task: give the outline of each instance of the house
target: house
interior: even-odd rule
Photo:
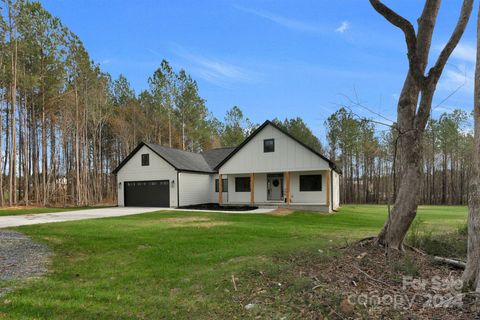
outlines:
[[[236,148],[226,148],[214,149],[199,153],[189,152],[148,143],[140,143],[120,164],[113,172],[118,178],[118,206],[154,206],[171,208],[208,203],[217,203],[224,206],[233,205],[253,205],[261,207],[290,207],[296,209],[331,212],[339,207],[339,171],[333,162],[300,141],[270,121],[266,121]]]

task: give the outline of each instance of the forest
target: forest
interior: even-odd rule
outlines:
[[[115,177],[111,173],[118,164],[139,142],[144,141],[195,152],[218,147],[238,145],[258,126],[243,113],[240,107],[232,106],[221,119],[209,112],[206,99],[201,97],[197,83],[186,70],[174,70],[168,61],[162,60],[147,80],[149,89],[136,93],[126,77],[121,75],[114,79],[92,60],[81,40],[60,21],[36,2],[7,0],[1,2],[0,37],[0,206],[33,205],[87,205],[115,202]],[[273,119],[276,123],[307,144],[331,158],[343,172],[341,179],[341,203],[384,203],[393,201],[402,167],[396,164],[399,154],[397,134],[393,128],[379,125],[367,118],[359,117],[346,106],[333,111],[325,124],[328,136],[318,138],[300,117],[288,119]],[[467,204],[468,178],[471,173],[473,138],[470,115],[458,108],[429,121],[424,141],[423,168],[420,202],[427,204]]]

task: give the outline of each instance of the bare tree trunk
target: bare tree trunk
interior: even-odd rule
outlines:
[[[75,87],[75,105],[76,103],[75,110],[76,115],[75,118],[75,193],[76,199],[75,201],[76,205],[79,205],[81,201],[80,186],[80,161],[79,156],[80,158],[79,145],[80,134],[79,131],[79,109],[78,94],[76,86]]]
[[[47,149],[46,130],[46,126],[45,103],[45,89],[42,84],[42,109],[41,113],[42,121],[41,131],[42,149],[42,205],[45,206],[47,202],[47,173],[48,168],[47,167]]]
[[[169,146],[171,149],[172,145],[172,136],[171,119],[171,113],[169,109],[168,114],[168,123],[169,139]]]
[[[28,120],[27,122],[28,114],[28,94],[25,94],[24,112],[25,110],[23,127],[25,131],[23,134],[23,141],[24,139],[23,146],[24,159],[23,164],[24,178],[24,189],[23,200],[26,206],[30,205],[29,204],[29,176],[30,172],[28,164],[29,160],[28,133],[27,135],[28,125]]]
[[[9,166],[9,205],[11,206],[17,203],[16,172],[16,93],[16,85],[17,69],[16,71],[17,63],[17,42],[12,43],[12,56],[11,60],[12,66],[12,72],[11,95],[11,115],[10,119],[11,131],[11,148]]]
[[[2,140],[4,140],[0,138],[0,206],[1,208],[4,204],[3,191],[3,178],[2,159]],[[5,100],[4,98],[4,94],[5,90],[2,90],[2,92],[0,100],[0,136],[3,136],[3,121],[2,117],[3,109],[3,104]],[[3,71],[5,70],[3,67]],[[0,87],[3,88],[3,86]]]
[[[477,50],[475,76],[474,103],[474,143],[472,172],[470,184],[469,201],[468,226],[468,239],[467,262],[463,275],[463,281],[465,286],[470,289],[480,292],[480,11],[479,9],[477,24]]]
[[[434,66],[424,75],[428,61],[433,33],[440,5],[440,0],[426,0],[422,13],[418,21],[418,29],[416,33],[412,24],[407,20],[386,6],[380,0],[369,0],[376,11],[392,24],[401,29],[404,33],[408,49],[409,70],[399,100],[397,108],[397,130],[400,137],[402,174],[401,181],[393,209],[377,239],[379,243],[393,249],[403,250],[403,241],[408,230],[416,215],[418,200],[419,187],[421,180],[422,140],[425,128],[430,115],[432,100],[438,82],[447,61],[462,36],[469,19],[472,10],[473,0],[464,0],[459,18],[450,39],[442,50]],[[419,106],[418,101],[421,96]]]

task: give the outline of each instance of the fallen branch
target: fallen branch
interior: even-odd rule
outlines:
[[[354,265],[352,265],[353,267],[363,274],[368,278],[374,281],[389,287],[391,288],[392,286],[389,284],[381,280],[375,278],[371,276],[367,273],[361,269]]]
[[[404,245],[404,246],[413,251],[424,256],[428,255],[427,254],[427,253],[424,252],[424,251],[412,246],[405,244]]]
[[[434,261],[440,262],[442,263],[456,267],[456,268],[465,269],[466,265],[466,262],[458,260],[447,258],[436,256],[434,256]]]
[[[237,291],[237,288],[235,280],[235,275],[234,277],[233,273],[231,277],[233,285],[235,291]]]

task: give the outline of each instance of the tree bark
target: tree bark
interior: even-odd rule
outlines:
[[[430,115],[432,101],[436,86],[448,59],[461,38],[468,22],[472,10],[473,0],[464,0],[459,18],[450,39],[442,50],[435,64],[428,72],[427,76],[424,75],[428,61],[433,33],[440,5],[440,0],[426,0],[422,13],[418,21],[418,29],[417,33],[410,22],[386,6],[380,0],[370,0],[373,8],[389,22],[402,30],[405,36],[408,52],[409,70],[397,106],[397,130],[400,137],[400,159],[402,170],[400,184],[393,209],[377,238],[378,243],[393,249],[403,250],[403,241],[408,230],[416,215],[418,200],[419,189],[421,181],[422,141],[426,125]]]
[[[474,144],[472,174],[470,183],[469,194],[468,232],[467,261],[466,267],[462,277],[463,282],[466,288],[480,292],[480,203],[480,9],[477,19],[477,48],[474,91]]]

